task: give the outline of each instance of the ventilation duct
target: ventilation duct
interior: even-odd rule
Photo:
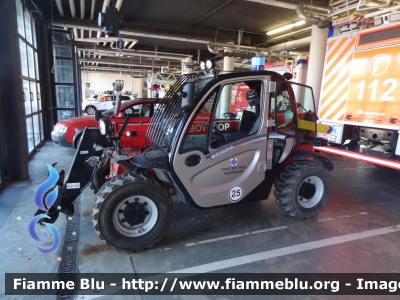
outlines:
[[[279,44],[273,46],[268,48],[268,51],[273,52],[280,52],[287,51],[302,47],[309,46],[311,42],[311,37],[306,37],[298,40],[294,40],[287,42]]]
[[[307,5],[303,3],[301,3],[297,5],[296,10],[297,14],[300,19],[304,21],[308,24],[316,25],[317,27],[321,29],[326,28],[328,27],[330,23],[332,18],[330,15],[333,9],[329,8],[320,7],[309,5]]]

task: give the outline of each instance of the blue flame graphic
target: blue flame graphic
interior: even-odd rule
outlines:
[[[57,182],[59,178],[59,174],[58,173],[51,165],[47,164],[49,172],[49,178],[44,182],[40,185],[38,187],[35,192],[34,197],[34,204],[40,209],[44,211],[47,211],[55,201],[57,199],[58,191],[58,186],[56,192],[54,192],[54,190],[47,195],[45,201],[47,208],[44,207],[43,200],[44,196]]]
[[[37,207],[43,211],[48,211],[56,201],[58,194],[58,186],[51,190],[57,182],[59,178],[59,174],[51,165],[47,164],[49,172],[49,178],[37,188],[35,192],[33,201],[36,207]],[[60,236],[58,231],[56,227],[51,224],[44,223],[48,228],[51,232],[54,240],[52,246],[49,248],[43,248],[36,246],[35,247],[40,253],[44,254],[48,254],[53,252],[59,247],[60,243]],[[33,217],[28,226],[28,230],[31,238],[38,242],[42,243],[43,241],[39,236],[36,231],[36,226],[39,220],[45,218],[51,218],[46,214],[40,214],[34,217]],[[43,229],[42,228],[41,232],[47,239],[49,236],[48,232]],[[44,200],[45,200],[46,208],[43,202],[44,195],[49,191],[50,191],[47,195]]]

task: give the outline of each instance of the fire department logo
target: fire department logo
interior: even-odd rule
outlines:
[[[231,161],[231,166],[235,167],[237,164],[238,163],[237,158],[232,158]]]
[[[379,76],[386,72],[388,69],[390,64],[390,60],[388,56],[384,54],[378,54],[372,58],[369,64],[369,72],[374,76]]]

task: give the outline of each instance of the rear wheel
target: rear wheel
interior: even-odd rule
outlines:
[[[317,163],[303,162],[294,162],[285,168],[278,176],[275,182],[275,195],[277,204],[287,213],[300,219],[313,217],[323,210],[328,201],[331,187],[331,179],[327,169]]]
[[[94,115],[96,110],[97,109],[93,106],[88,106],[87,108],[86,106],[85,112],[89,115]]]
[[[107,181],[106,176],[108,176],[111,174],[110,167],[110,159],[112,159],[108,156],[104,156],[106,157],[101,158],[99,162],[99,166],[97,167],[94,173],[92,181],[90,185],[92,192],[96,194],[103,184]]]
[[[92,215],[94,228],[100,239],[106,241],[108,246],[112,246],[119,250],[124,250],[128,252],[140,251],[153,246],[156,242],[160,240],[169,227],[172,217],[172,204],[165,189],[152,178],[142,174],[124,173],[113,178],[102,186],[96,195],[96,199]]]

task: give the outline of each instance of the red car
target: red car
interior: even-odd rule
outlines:
[[[117,124],[116,130],[118,131],[124,120],[124,114],[128,113],[132,115],[129,123],[121,139],[122,144],[126,147],[143,148],[146,146],[144,144],[146,131],[154,111],[154,98],[144,98],[123,102],[121,105],[122,108],[121,113],[123,113],[112,120]],[[54,143],[64,147],[68,147],[77,148],[81,135],[86,127],[99,127],[99,123],[94,118],[94,116],[82,116],[64,120],[57,122],[51,134],[52,139]],[[102,113],[104,117],[112,117],[114,114],[114,109],[110,109]],[[131,139],[127,136],[134,136],[139,138]]]

